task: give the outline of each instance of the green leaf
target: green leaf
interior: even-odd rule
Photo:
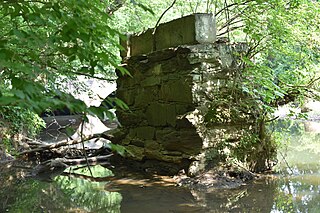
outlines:
[[[129,108],[126,103],[121,100],[117,98],[114,98],[114,101],[118,107],[122,108],[120,109],[128,110]]]

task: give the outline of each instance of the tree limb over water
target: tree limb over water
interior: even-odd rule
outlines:
[[[79,138],[72,140],[64,140],[60,142],[52,144],[48,144],[46,143],[42,145],[40,145],[36,148],[28,150],[23,151],[17,154],[20,156],[37,152],[41,152],[46,150],[50,150],[65,146],[78,144],[80,143],[94,139],[98,140],[101,138],[108,140],[112,140],[113,138],[113,136],[107,133],[103,133],[99,134],[95,134],[88,136],[83,136],[83,139]],[[40,143],[37,141],[31,141],[35,144]],[[38,143],[35,143],[36,142]]]

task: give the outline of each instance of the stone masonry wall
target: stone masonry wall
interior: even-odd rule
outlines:
[[[211,158],[216,149],[218,144],[222,141],[233,143],[239,140],[244,133],[252,128],[252,118],[246,114],[238,112],[237,116],[233,116],[232,108],[237,104],[231,97],[234,91],[237,75],[240,71],[237,58],[246,49],[244,44],[232,44],[211,41],[207,42],[198,41],[196,37],[191,41],[184,45],[176,42],[174,47],[165,47],[153,52],[149,49],[144,53],[139,52],[127,54],[123,61],[131,75],[119,75],[117,82],[117,97],[126,102],[130,110],[117,110],[117,116],[121,126],[122,138],[120,142],[131,153],[129,157],[135,160],[144,162],[149,160],[171,164],[179,170],[188,166],[189,174],[193,175],[202,170],[209,164],[207,160]],[[191,25],[197,33],[197,28],[196,19],[191,19]],[[214,115],[209,116],[211,120],[207,123],[207,117],[215,111]],[[142,42],[133,44],[143,46],[146,42]],[[204,19],[213,19],[206,14]],[[199,28],[205,30],[205,25]],[[210,27],[209,33],[214,33]],[[127,49],[132,48],[130,45]]]

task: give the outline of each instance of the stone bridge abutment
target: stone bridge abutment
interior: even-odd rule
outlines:
[[[123,63],[132,76],[118,74],[116,95],[128,105],[129,110],[117,109],[117,118],[122,125],[119,130],[121,137],[120,143],[131,153],[128,157],[147,165],[152,164],[157,169],[174,173],[182,169],[187,169],[190,175],[194,175],[218,161],[222,152],[228,152],[228,150],[221,150],[221,144],[229,143],[227,147],[235,146],[246,135],[254,131],[255,119],[247,112],[249,109],[243,106],[245,97],[238,89],[240,83],[238,77],[242,71],[240,56],[246,52],[246,45],[242,43],[231,43],[216,39],[215,24],[214,17],[209,14],[195,14],[160,25],[153,36],[153,28],[139,35],[131,35],[125,43],[125,49],[122,53]]]

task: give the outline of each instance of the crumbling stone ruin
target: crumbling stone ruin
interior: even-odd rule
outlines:
[[[160,25],[156,30],[150,29],[139,35],[131,35],[124,45],[126,49],[121,53],[126,69],[130,72],[131,76],[118,73],[117,88],[117,96],[128,104],[129,110],[118,109],[116,114],[121,125],[121,138],[120,143],[132,154],[127,157],[146,164],[151,164],[159,170],[163,170],[174,173],[182,169],[187,170],[190,175],[195,175],[209,166],[216,160],[217,146],[222,143],[236,144],[246,132],[252,131],[254,119],[247,114],[237,110],[240,106],[241,98],[235,99],[236,93],[235,87],[237,76],[241,71],[239,63],[240,56],[246,51],[246,45],[241,43],[234,44],[216,39],[214,16],[208,14],[195,14]]]

